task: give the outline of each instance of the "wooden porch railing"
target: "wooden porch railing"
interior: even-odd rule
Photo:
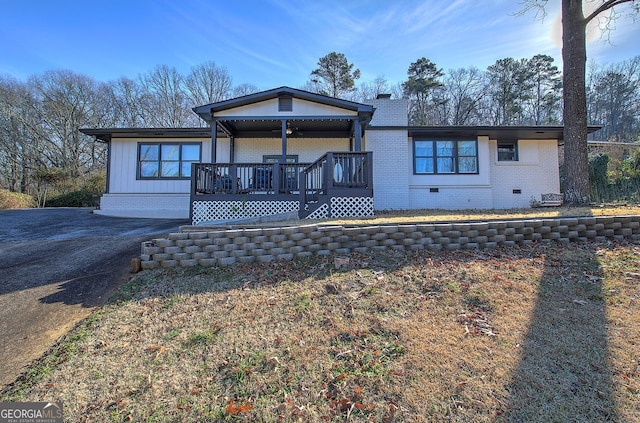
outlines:
[[[257,163],[194,163],[192,170],[192,180],[191,187],[193,196],[225,194],[226,195],[265,194],[269,195],[284,194],[298,194],[299,190],[300,172],[310,164],[306,163],[277,163],[273,164]]]
[[[372,152],[329,152],[302,170],[300,186],[305,188],[300,190],[300,204],[301,216],[310,214],[315,209],[332,197],[347,196],[373,196],[373,189],[372,185],[373,177]]]
[[[304,218],[334,197],[373,197],[373,173],[371,152],[329,152],[313,163],[277,163],[273,164],[257,163],[196,163],[192,164],[191,189],[191,214],[195,201],[299,201],[300,218]]]

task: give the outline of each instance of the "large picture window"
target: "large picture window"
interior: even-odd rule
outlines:
[[[200,162],[201,158],[201,143],[138,143],[138,177],[141,179],[189,179],[191,176],[191,167],[192,163]]]
[[[413,144],[414,146],[414,174],[474,174],[478,173],[478,164],[477,141],[473,140],[415,140]]]

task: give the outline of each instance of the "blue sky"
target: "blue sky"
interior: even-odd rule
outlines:
[[[0,17],[0,74],[8,74],[22,80],[50,69],[69,69],[105,82],[123,76],[134,78],[160,64],[172,66],[186,74],[191,66],[211,60],[230,71],[234,84],[251,83],[264,90],[283,85],[301,87],[307,81],[319,58],[332,51],[342,52],[363,73],[359,83],[383,76],[391,83],[404,82],[409,63],[425,56],[445,70],[473,66],[483,69],[504,57],[527,58],[539,53],[551,55],[561,68],[559,0],[551,0],[546,18],[542,22],[531,12],[523,16],[514,16],[523,7],[516,0],[298,0],[100,0],[16,0],[3,2]],[[588,58],[602,64],[617,62],[640,55],[640,23],[624,17],[618,21],[609,41],[601,39],[594,30],[588,49]]]

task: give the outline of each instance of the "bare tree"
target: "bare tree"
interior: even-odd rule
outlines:
[[[145,122],[149,123],[153,127],[163,127],[176,128],[180,127],[193,126],[198,124],[188,105],[187,97],[184,86],[184,77],[178,72],[176,68],[165,65],[159,65],[153,70],[145,74],[140,77],[140,82],[145,92],[142,102],[146,108],[144,112]]]
[[[145,121],[145,110],[151,108],[144,105],[145,97],[142,86],[134,80],[124,77],[117,80],[110,82],[109,85],[114,104],[113,114],[115,126],[134,128],[135,127],[144,127],[151,125]]]
[[[184,81],[188,97],[192,107],[218,102],[229,98],[232,88],[232,78],[228,70],[224,67],[219,67],[212,60],[192,67],[190,72],[187,76]]]
[[[233,89],[233,97],[239,97],[255,93],[259,91],[258,87],[252,84],[248,83],[244,83],[237,86]]]
[[[590,122],[594,122],[603,126],[599,133],[602,138],[625,142],[636,142],[640,129],[640,55],[630,60],[608,66],[604,68],[591,70],[587,86],[587,106]]]
[[[94,106],[101,103],[99,96],[101,84],[87,76],[78,74],[68,70],[46,71],[43,75],[30,78],[28,83],[36,97],[36,105],[40,127],[38,135],[46,144],[45,155],[49,165],[67,170],[72,177],[81,175],[84,171],[95,167],[96,154],[94,143],[92,139],[79,132],[80,127],[92,126],[96,121],[98,125],[103,118],[101,108]]]
[[[402,98],[403,93],[401,84],[391,84],[384,76],[380,75],[370,82],[362,82],[355,92],[354,100],[356,101],[363,102],[367,100],[374,99],[381,94],[390,94],[392,98],[396,99],[398,98]]]
[[[598,0],[593,11],[585,17],[583,10],[585,2],[578,0],[562,0],[562,32],[563,46],[562,50],[563,64],[563,97],[564,105],[563,109],[565,156],[565,182],[564,191],[565,201],[570,204],[588,204],[590,200],[590,191],[588,173],[587,138],[586,77],[586,28],[590,21],[599,20],[600,27],[608,31],[612,28],[612,24],[619,16],[619,10],[625,3],[631,8],[631,13],[636,14],[640,11],[640,3],[633,0]],[[544,17],[545,8],[548,0],[528,0],[522,14],[534,8]]]
[[[35,117],[33,108],[34,100],[26,85],[14,78],[0,77],[0,185],[12,191],[18,191],[24,193],[29,193],[31,180],[30,176],[39,159],[40,151],[39,145],[41,141],[38,136],[34,136],[38,121]]]
[[[482,120],[480,106],[482,100],[487,94],[488,88],[484,72],[474,67],[469,68],[462,68],[453,70],[449,70],[444,83],[450,103],[451,114],[449,122],[454,125],[468,125],[476,123]]]

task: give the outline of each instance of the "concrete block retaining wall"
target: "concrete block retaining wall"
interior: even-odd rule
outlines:
[[[141,265],[143,269],[180,266],[186,267],[199,265],[203,266],[230,265],[237,263],[269,262],[313,255],[347,254],[351,252],[365,252],[390,249],[403,250],[445,249],[449,250],[485,248],[553,241],[566,242],[615,239],[640,240],[640,216],[617,216],[613,217],[586,217],[497,221],[469,223],[436,223],[363,226],[338,226],[304,225],[293,227],[260,228],[171,233],[166,237],[142,243]]]

